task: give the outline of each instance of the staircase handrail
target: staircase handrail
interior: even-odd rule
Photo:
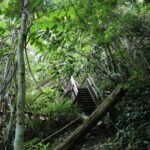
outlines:
[[[90,80],[92,83],[93,87],[95,90],[97,94],[98,99],[99,97],[99,90],[96,84],[95,83],[94,79],[92,78],[90,74],[88,74],[88,76]]]
[[[95,83],[93,79],[90,75],[88,75],[87,82],[87,86],[89,90],[89,92],[90,92],[95,104],[98,105],[99,101],[99,99],[98,88],[97,88]]]
[[[73,93],[73,94],[74,100],[78,94],[78,87],[74,78],[73,77],[72,75],[70,79],[71,86],[71,90]]]

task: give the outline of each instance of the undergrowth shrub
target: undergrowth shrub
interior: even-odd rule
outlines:
[[[64,126],[69,123],[77,117],[79,112],[76,106],[72,104],[72,100],[68,98],[61,98],[61,95],[59,91],[54,89],[50,89],[49,87],[45,87],[43,88],[44,94],[39,97],[35,98],[37,95],[36,91],[30,92],[29,90],[29,94],[27,98],[28,102],[28,111],[32,112],[33,116],[30,118],[26,117],[26,126],[25,139],[26,143],[25,146],[27,150],[32,146],[33,146],[38,142],[34,148],[32,149],[43,150],[47,149],[48,145],[46,145],[42,143],[40,143],[41,139],[43,139],[47,137],[55,132]],[[42,115],[46,115],[46,119],[39,119],[42,118]],[[54,139],[49,140],[53,142]]]
[[[108,139],[105,143],[100,146],[102,150],[118,150],[122,149],[133,150],[149,150],[150,148],[150,142],[149,144],[150,138],[150,121],[149,117],[150,111],[150,77],[144,77],[146,78],[142,78],[129,80],[125,87],[126,89],[126,93],[123,98],[123,100],[119,103],[121,104],[117,104],[118,111],[118,115],[115,117],[117,118],[115,124],[119,130],[118,131],[114,136]]]
[[[49,143],[45,144],[44,144],[40,142],[37,142],[41,139],[35,138],[25,143],[24,148],[27,150],[47,150],[49,146]]]
[[[31,120],[30,121],[30,125],[28,124],[28,130],[31,129],[33,129],[34,136],[38,136],[42,137],[48,135],[53,132],[57,130],[77,117],[79,112],[76,106],[71,104],[73,103],[72,102],[67,100],[66,102],[62,103],[53,103],[49,106],[47,106],[47,110],[50,110],[46,112],[48,113],[46,114],[48,118],[45,120],[39,120],[41,119],[36,117]],[[29,124],[29,120],[27,120],[27,124],[28,122]]]

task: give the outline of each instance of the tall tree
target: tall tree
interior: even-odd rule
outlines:
[[[25,44],[26,34],[27,18],[28,18],[27,11],[28,0],[22,0],[21,3],[22,11],[21,22],[20,35],[18,45],[17,55],[18,57],[18,91],[17,108],[17,119],[16,126],[15,137],[14,146],[14,150],[21,150],[23,149],[24,131],[24,115],[25,97],[25,69],[24,56]]]

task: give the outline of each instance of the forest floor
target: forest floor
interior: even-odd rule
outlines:
[[[93,128],[85,137],[79,144],[75,146],[73,150],[80,150],[78,149],[86,150],[97,150],[99,149],[101,144],[104,143],[107,138],[111,136],[110,135],[106,129],[102,128],[101,128],[98,126],[97,126]]]
[[[101,125],[102,126],[97,125],[90,130],[82,140],[78,140],[80,141],[76,144],[72,150],[99,150],[101,144],[105,142],[105,140],[111,136],[111,135],[108,131],[105,126]],[[62,142],[73,133],[76,128],[75,128],[68,131],[67,131],[58,138],[55,142],[56,143],[60,143]]]

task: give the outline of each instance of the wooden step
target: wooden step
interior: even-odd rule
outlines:
[[[78,88],[78,95],[76,99],[77,104],[81,111],[82,111],[87,114],[90,114],[95,110],[96,106],[88,89],[86,88]]]

